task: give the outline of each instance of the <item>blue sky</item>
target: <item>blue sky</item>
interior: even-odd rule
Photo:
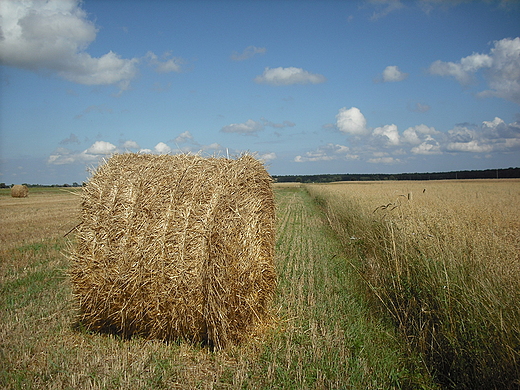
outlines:
[[[391,173],[520,167],[520,1],[287,1],[68,1],[5,1],[0,2],[0,159],[0,182],[52,184],[82,182],[101,159],[118,152],[165,153],[191,152],[206,155],[236,155],[245,151],[257,153],[273,175],[332,173]]]

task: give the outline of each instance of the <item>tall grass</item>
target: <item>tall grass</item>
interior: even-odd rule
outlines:
[[[310,185],[306,187],[313,198],[324,209],[331,226],[341,238],[344,246],[363,282],[360,286],[372,301],[373,305],[390,314],[412,351],[423,355],[437,381],[445,388],[482,389],[511,389],[520,387],[520,253],[519,236],[520,218],[517,210],[520,203],[520,183],[516,181],[473,182],[381,183],[357,183],[326,185]]]

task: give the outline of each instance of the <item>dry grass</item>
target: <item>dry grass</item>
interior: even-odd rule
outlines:
[[[358,259],[354,265],[364,279],[375,302],[390,312],[412,348],[426,357],[433,372],[444,386],[456,388],[514,388],[520,384],[520,313],[518,309],[520,298],[520,253],[519,230],[520,180],[482,180],[478,181],[348,183],[329,185],[315,185],[307,187],[313,196],[326,210],[330,224],[342,238],[347,251]]]

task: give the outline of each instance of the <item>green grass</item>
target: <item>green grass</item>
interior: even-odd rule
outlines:
[[[278,287],[273,306],[278,321],[261,336],[242,345],[215,352],[203,347],[183,342],[171,343],[135,338],[127,340],[111,335],[88,332],[76,324],[75,307],[67,276],[68,260],[63,254],[73,237],[59,235],[36,241],[21,239],[20,244],[0,253],[0,389],[173,389],[399,389],[436,388],[419,359],[408,353],[391,323],[374,316],[363,296],[356,289],[358,276],[353,270],[342,246],[330,227],[324,223],[324,216],[305,191],[296,187],[276,190],[277,218],[276,264],[278,276]]]

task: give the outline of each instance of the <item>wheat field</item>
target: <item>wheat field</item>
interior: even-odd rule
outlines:
[[[380,309],[390,315],[411,349],[423,355],[427,361],[431,372],[444,387],[451,388],[516,388],[520,383],[520,314],[518,304],[520,297],[520,180],[469,180],[465,181],[375,182],[338,183],[327,185],[308,185],[307,190],[326,213],[328,222],[341,239],[353,266],[362,278],[366,293]]]

